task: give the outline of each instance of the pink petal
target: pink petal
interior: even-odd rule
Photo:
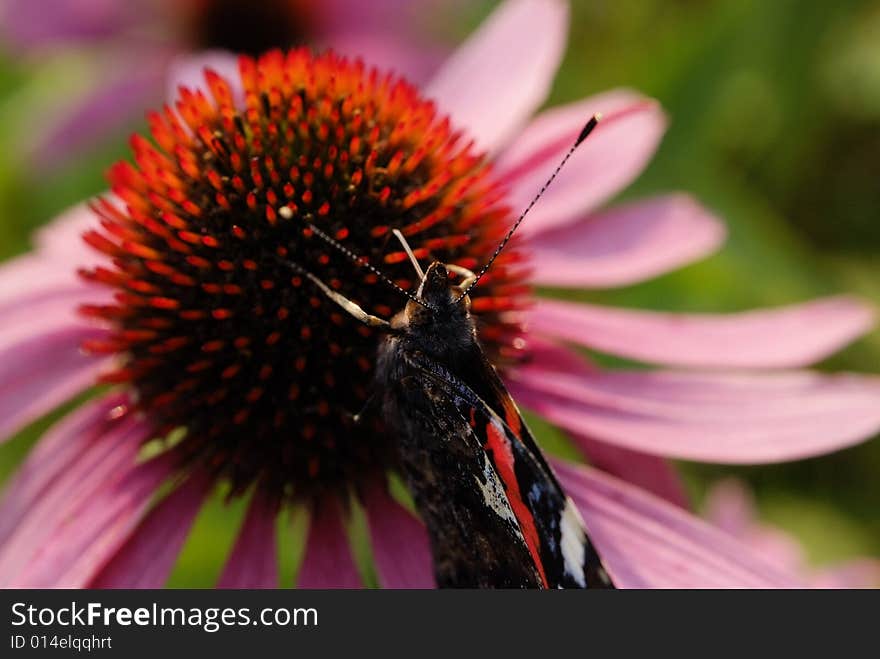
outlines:
[[[804,548],[796,538],[783,530],[769,525],[757,524],[750,532],[736,539],[763,557],[765,561],[793,574],[805,575],[809,573],[806,556]]]
[[[822,568],[812,580],[811,585],[816,588],[844,588],[848,589],[857,588],[880,588],[880,561],[868,558],[850,560],[831,567]]]
[[[164,585],[181,550],[195,518],[206,496],[213,485],[213,480],[204,474],[196,474],[174,490],[149,512],[121,547],[114,553],[89,584],[90,588],[158,588]]]
[[[147,428],[127,417],[120,420],[103,420],[93,429],[87,431],[87,440],[78,446],[80,451],[63,458],[61,464],[62,470],[43,487],[38,497],[28,497],[17,504],[26,506],[12,532],[6,537],[0,550],[0,585],[7,584],[12,580],[49,545],[53,535],[66,527],[81,510],[87,510],[90,503],[102,489],[116,487],[117,480],[129,477],[134,467],[140,444],[147,432]],[[14,490],[10,495],[10,506],[17,508]]]
[[[380,584],[383,588],[410,589],[434,588],[436,584],[433,572],[431,553],[427,533],[420,521],[394,500],[381,488],[375,487],[368,492],[364,500],[372,544],[374,559],[378,573]]]
[[[736,537],[742,537],[751,531],[758,521],[758,514],[753,495],[740,480],[728,478],[715,483],[707,493],[703,505],[704,517],[718,528]]]
[[[708,521],[743,542],[782,569],[796,573],[810,575],[810,586],[817,588],[863,588],[880,586],[880,561],[867,558],[854,559],[834,566],[813,570],[808,566],[803,548],[793,536],[780,529],[761,522],[752,493],[743,482],[729,477],[714,484],[707,494],[704,503],[704,515]]]
[[[429,79],[443,61],[449,50],[446,44],[432,37],[442,31],[435,28],[439,23],[454,16],[464,4],[463,0],[374,0],[365,3],[361,0],[324,0],[319,3],[311,3],[309,10],[315,24],[313,44],[331,47],[334,51],[349,57],[361,57],[368,65],[403,75],[410,81],[420,83]]]
[[[532,122],[497,159],[498,174],[510,183],[512,188],[508,201],[517,211],[526,207],[570,148],[589,117],[600,112],[604,117],[597,128],[575,153],[523,225],[523,235],[531,235],[567,224],[580,218],[612,197],[628,185],[639,175],[655,152],[666,126],[666,119],[658,103],[628,90],[617,90],[544,112]]]
[[[115,424],[111,419],[111,412],[123,409],[127,402],[126,397],[114,394],[87,403],[66,416],[48,430],[15,473],[5,490],[5,495],[0,503],[0,546],[4,545],[13,532],[38,501],[45,498],[59,480],[75,469],[78,462],[86,457],[89,450]]]
[[[359,32],[333,36],[327,40],[336,53],[352,58],[360,57],[368,66],[377,68],[383,71],[392,71],[412,82],[420,82],[429,78],[437,69],[444,59],[447,49],[424,41],[403,38],[399,35],[389,33],[385,30],[378,32]]]
[[[528,317],[530,331],[566,340],[601,351],[647,362],[702,368],[783,368],[801,366],[824,359],[869,330],[875,322],[874,310],[854,298],[839,296],[781,308],[721,315],[650,312],[615,309],[543,299],[535,304]]]
[[[94,384],[105,361],[81,354],[80,346],[84,340],[101,336],[101,331],[85,327],[71,327],[33,336],[25,340],[10,343],[0,342],[0,441],[6,440],[19,430]]]
[[[86,43],[100,41],[117,36],[143,19],[144,10],[150,5],[134,1],[122,2],[115,0],[46,0],[36,3],[31,0],[6,0],[2,6],[2,23],[4,37],[12,42],[16,48],[31,49],[52,46],[60,42],[81,42]]]
[[[533,364],[517,370],[509,384],[520,402],[578,437],[584,437],[659,456],[711,462],[745,464],[786,461],[824,454],[859,442],[880,431],[880,379],[855,375],[823,375],[806,372],[748,375],[700,373],[628,371],[600,372],[578,363],[576,357],[565,367],[548,370],[541,367],[539,354]]]
[[[276,525],[279,506],[277,499],[271,497],[258,488],[254,494],[237,539],[218,583],[218,588],[237,589],[255,588],[268,589],[279,588]]]
[[[38,169],[52,170],[75,154],[82,152],[108,136],[121,134],[126,127],[143,116],[144,109],[160,102],[167,57],[160,49],[142,48],[133,55],[109,58],[103,62],[106,68],[85,96],[63,112],[60,121],[47,123],[46,130],[37,132],[38,141],[30,146],[30,158]]]
[[[100,224],[97,216],[85,202],[70,208],[37,231],[35,237],[35,244],[39,253],[53,258],[66,257],[70,260],[63,264],[75,276],[77,268],[90,266],[102,259],[106,258],[83,240],[83,234],[88,230],[98,228]],[[125,204],[109,193],[103,193],[101,196],[115,202]]]
[[[64,320],[70,322],[82,320],[77,311],[78,305],[86,303],[102,303],[108,299],[107,289],[89,284],[77,277],[74,264],[65,259],[41,254],[29,254],[11,260],[0,266],[0,316],[3,320],[0,330],[0,337],[15,333],[12,329],[20,324],[19,319],[33,318],[35,311],[28,308],[33,305],[43,321],[55,321],[57,316],[62,316]],[[44,311],[39,305],[53,304]]]
[[[617,586],[623,588],[794,588],[802,585],[795,577],[777,569],[744,545],[681,509],[602,472],[557,461],[555,467],[564,488],[581,510],[591,537]]]
[[[538,233],[527,242],[533,270],[532,282],[539,285],[603,288],[628,285],[643,281],[685,265],[710,254],[720,246],[725,236],[725,230],[721,222],[687,195],[673,194],[621,206],[589,216],[580,221]]]
[[[0,582],[8,587],[53,588],[81,588],[90,583],[96,572],[126,541],[149,506],[152,495],[169,474],[170,463],[157,459],[138,465],[130,450],[136,438],[142,437],[143,429],[135,435],[129,428],[129,437],[105,436],[105,440],[117,440],[118,447],[98,463],[91,461],[91,469],[53,486],[51,507],[49,501],[40,501],[33,520],[30,515],[4,548],[0,570]]]
[[[33,341],[41,337],[68,331],[90,332],[100,336],[104,331],[79,314],[77,309],[83,304],[90,304],[106,299],[101,292],[80,286],[78,287],[61,287],[32,292],[25,297],[6,303],[0,302],[0,350],[7,350],[15,346]]]
[[[690,508],[683,481],[674,467],[668,460],[641,452],[628,449],[601,441],[595,441],[579,435],[576,442],[593,466],[641,488],[684,509]]]
[[[674,504],[686,509],[690,507],[684,484],[675,467],[667,459],[600,441],[595,441],[586,436],[579,435],[576,440],[577,444],[593,466],[613,475],[627,482],[632,483]],[[568,349],[534,337],[530,337],[529,344],[533,359],[541,369],[568,371],[574,364],[585,370],[589,370],[587,364],[581,362],[580,358]],[[515,380],[516,373],[510,376]]]
[[[805,553],[799,542],[791,535],[776,527],[761,522],[752,493],[748,490],[743,482],[733,478],[728,478],[715,483],[708,492],[704,501],[704,518],[718,528],[736,538],[764,557],[768,561],[782,569],[797,574],[806,575],[808,571]]]
[[[328,499],[312,512],[305,554],[298,576],[298,587],[303,589],[338,588],[362,588],[361,577],[353,558],[348,537],[345,530],[338,502],[334,499]]]
[[[0,264],[0,312],[7,313],[21,300],[33,294],[43,294],[60,289],[74,290],[81,285],[73,267],[56,259],[48,259],[35,254],[27,254],[9,260]]]
[[[233,100],[237,107],[244,107],[244,93],[239,72],[238,61],[238,56],[226,51],[215,50],[201,52],[194,54],[185,54],[176,56],[172,61],[168,70],[166,86],[166,97],[171,103],[179,97],[178,91],[181,86],[192,90],[201,90],[208,98],[212,98],[205,79],[205,70],[210,69],[224,78],[229,82],[233,92]]]
[[[79,205],[64,213],[49,225],[38,232],[36,237],[37,253],[19,257],[0,266],[0,381],[0,437],[4,438],[94,383],[104,361],[81,354],[79,347],[83,341],[102,337],[106,331],[90,325],[78,312],[79,305],[105,303],[110,294],[107,289],[86,283],[76,275],[77,268],[100,260],[90,255],[80,236],[81,232],[96,220],[85,205]]]
[[[70,318],[77,318],[75,311],[78,304],[89,302],[101,303],[111,296],[106,288],[89,284],[78,275],[78,269],[92,266],[101,262],[103,257],[81,240],[83,232],[97,225],[97,221],[92,211],[83,203],[66,211],[50,223],[37,231],[35,238],[35,252],[18,257],[0,264],[0,326],[3,336],[7,334],[9,326],[17,324],[12,314],[18,313],[31,318],[34,314],[27,306],[61,298],[66,296],[71,299],[67,309],[52,310],[54,314],[62,314]]]
[[[480,149],[493,150],[504,144],[545,100],[565,47],[568,18],[567,4],[558,0],[506,0],[445,63],[426,89],[426,95],[436,100],[441,111],[450,114],[456,128],[464,128]]]

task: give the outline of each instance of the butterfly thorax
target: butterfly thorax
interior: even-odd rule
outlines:
[[[480,351],[473,319],[469,310],[469,298],[460,299],[460,288],[451,284],[446,267],[442,263],[436,262],[429,266],[416,295],[425,305],[411,300],[391,321],[392,333],[388,341],[408,353],[420,355],[453,368],[464,359],[472,362],[475,353]]]

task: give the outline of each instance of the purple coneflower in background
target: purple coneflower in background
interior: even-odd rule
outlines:
[[[801,575],[806,582],[815,587],[824,588],[870,588],[880,586],[880,560],[869,558],[857,558],[834,564],[815,567],[809,565],[802,546],[796,539],[781,529],[760,521],[753,495],[741,481],[730,478],[715,483],[707,494],[705,502],[705,515],[707,519],[721,529],[737,538],[788,573]]]
[[[447,51],[432,26],[443,10],[439,0],[258,0],[71,0],[0,0],[0,37],[12,55],[38,57],[59,53],[66,57],[78,53],[88,58],[93,75],[84,81],[83,95],[70,101],[60,114],[61,120],[39,132],[40,143],[30,145],[36,166],[44,168],[60,164],[65,156],[92,145],[95,139],[140,119],[144,108],[162,103],[169,69],[187,59],[189,52],[230,51],[255,55],[273,48],[285,48],[306,44],[332,48],[343,55],[360,56],[374,65],[395,70],[418,82],[434,69]]]
[[[38,234],[37,249],[0,269],[0,434],[5,438],[100,379],[115,385],[50,428],[12,480],[0,508],[0,584],[8,586],[147,587],[164,584],[202,503],[220,481],[252,502],[218,584],[229,587],[277,587],[276,519],[282,506],[305,504],[312,515],[298,584],[306,587],[360,586],[344,524],[351,505],[364,507],[379,581],[385,587],[427,587],[433,583],[427,537],[418,519],[387,493],[386,474],[394,469],[393,444],[378,420],[358,423],[352,418],[368,399],[377,339],[280,264],[292,258],[371,312],[388,317],[403,301],[303,230],[296,217],[309,218],[405,286],[413,286],[411,269],[389,230],[400,227],[419,257],[474,267],[486,261],[513,217],[555,166],[590,114],[601,111],[605,118],[529,218],[527,231],[500,259],[472,298],[483,344],[501,368],[517,399],[568,432],[594,467],[556,462],[560,479],[579,507],[612,576],[620,587],[792,587],[803,582],[743,543],[688,513],[680,485],[665,457],[728,463],[783,461],[828,452],[870,437],[880,426],[880,383],[875,377],[767,370],[800,367],[823,358],[870,328],[872,312],[849,298],[833,298],[782,309],[718,316],[616,310],[532,297],[531,284],[606,288],[640,281],[712,253],[724,239],[720,222],[687,195],[673,194],[606,209],[602,205],[636,177],[656,149],[666,122],[657,103],[628,91],[611,92],[531,117],[547,94],[566,41],[567,6],[558,0],[511,0],[503,4],[420,91],[400,79],[330,54],[314,56],[303,50],[240,59],[240,74],[188,79],[173,109],[149,115],[154,143],[136,135],[132,141],[135,164],[119,163],[110,172],[111,194],[89,207],[78,207]],[[679,370],[604,370],[565,346],[571,343]]]

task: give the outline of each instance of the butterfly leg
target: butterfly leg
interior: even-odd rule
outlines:
[[[446,264],[446,269],[462,277],[462,281],[458,284],[458,288],[465,290],[476,280],[476,275],[471,270],[452,264]]]
[[[286,265],[308,279],[320,289],[330,300],[334,302],[350,315],[365,325],[386,330],[390,330],[391,326],[388,321],[368,313],[355,303],[332,289],[317,277],[294,262],[284,261]]]
[[[390,323],[383,319],[368,313],[355,303],[342,295],[331,289],[319,279],[310,273],[304,273],[308,278],[325,293],[325,295],[358,321],[368,326],[387,329],[390,328]]]

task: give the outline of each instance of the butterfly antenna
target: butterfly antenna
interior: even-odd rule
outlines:
[[[408,243],[400,230],[394,229],[392,232],[402,245],[421,281],[424,279],[425,275],[418,261]]]
[[[470,293],[491,266],[510,240],[522,222],[553,182],[580,145],[593,131],[601,119],[601,114],[597,113],[585,124],[577,138],[554,171],[518,218],[488,261],[480,270],[469,285],[455,301],[457,303]]]
[[[435,310],[428,303],[402,288],[380,270],[371,264],[363,257],[350,250],[311,222],[305,221],[305,226],[315,235],[341,253],[355,264],[366,269],[377,277],[387,285],[405,296],[410,300],[428,309]],[[293,212],[287,207],[282,207],[278,214],[287,219],[293,219]]]

